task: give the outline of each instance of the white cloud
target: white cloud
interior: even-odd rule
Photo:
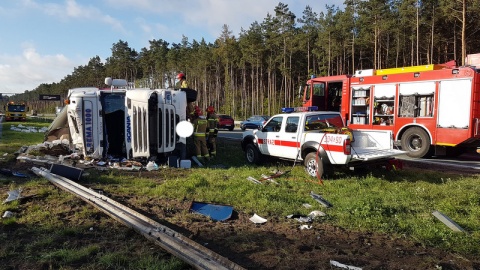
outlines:
[[[121,21],[116,19],[98,8],[93,6],[88,6],[79,4],[76,0],[65,0],[65,2],[60,4],[56,3],[46,3],[44,4],[39,1],[31,0],[24,0],[22,4],[26,7],[39,10],[49,16],[54,16],[60,18],[65,21],[70,20],[99,21],[111,26],[115,30],[121,32],[126,32],[123,26]]]
[[[22,93],[26,90],[32,90],[40,85],[40,84],[58,82],[73,71],[74,67],[78,66],[79,64],[73,62],[62,54],[52,55],[40,55],[32,44],[23,44],[23,51],[22,55],[10,56],[0,55],[0,81],[3,83],[0,86],[0,93]]]

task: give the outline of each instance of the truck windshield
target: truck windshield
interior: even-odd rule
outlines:
[[[13,112],[25,112],[26,106],[24,105],[8,105],[8,111]]]
[[[344,125],[343,121],[340,115],[336,114],[320,114],[316,115],[310,115],[306,117],[305,127],[305,131],[317,130],[321,130],[326,128],[330,128],[343,127]]]

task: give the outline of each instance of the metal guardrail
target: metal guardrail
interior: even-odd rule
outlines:
[[[151,241],[160,246],[170,253],[184,261],[197,269],[226,269],[239,270],[244,268],[199,244],[194,241],[167,227],[109,198],[68,179],[51,173],[45,168],[32,167],[32,171],[39,176],[45,177],[56,186],[62,189],[78,196],[82,199],[105,213],[116,220],[135,230]]]

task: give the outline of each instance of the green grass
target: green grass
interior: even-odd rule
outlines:
[[[150,198],[165,199],[173,204],[182,200],[207,202],[232,205],[236,211],[250,215],[255,213],[268,219],[281,220],[289,214],[307,214],[314,210],[321,210],[328,215],[322,218],[323,222],[351,230],[384,233],[402,237],[429,247],[435,247],[463,255],[473,256],[480,253],[480,195],[479,176],[462,176],[423,170],[387,171],[373,168],[366,176],[338,170],[332,179],[324,180],[322,185],[317,180],[308,177],[302,165],[276,161],[267,162],[262,166],[250,166],[246,164],[238,142],[218,141],[218,159],[209,163],[210,167],[186,169],[162,168],[153,177],[145,172],[127,173],[120,171],[101,172],[92,171],[80,182],[85,185],[92,185],[120,198],[129,197],[139,207],[147,207]],[[1,219],[0,231],[19,225],[23,234],[45,235],[49,237],[26,243],[4,240],[9,238],[5,233],[0,234],[0,239],[4,244],[0,249],[0,262],[19,253],[26,254],[27,261],[39,263],[47,268],[75,269],[79,261],[90,261],[89,268],[119,269],[181,269],[186,265],[175,259],[170,259],[149,250],[147,246],[140,248],[134,260],[128,247],[116,246],[106,250],[94,243],[80,245],[71,239],[93,239],[110,237],[118,243],[126,241],[133,236],[131,231],[108,219],[101,224],[103,229],[95,228],[93,232],[89,231],[101,213],[68,193],[56,190],[45,178],[23,183],[22,187],[37,195],[36,203],[27,208],[18,202],[0,205],[0,214],[7,210],[23,214],[10,219]],[[29,134],[21,136],[9,130],[9,124],[4,124],[0,153],[9,152],[21,146],[43,142],[43,134]],[[266,182],[256,185],[245,179],[249,176],[259,179],[262,174],[269,174],[276,169],[290,172],[276,179],[278,185]],[[431,214],[436,210],[444,213],[465,229],[467,233],[455,233]],[[309,196],[311,191],[321,195],[335,206],[326,210]],[[0,181],[6,189],[15,188],[11,181]],[[113,227],[119,229],[114,236],[102,231]],[[78,224],[73,228],[65,228],[65,219]],[[188,212],[171,219],[188,218]],[[304,203],[310,203],[314,209],[305,209]],[[60,247],[54,244],[65,240],[65,244]],[[227,168],[216,168],[220,163]],[[4,137],[11,141],[5,142]]]
[[[323,221],[352,230],[377,232],[403,236],[427,246],[437,247],[450,251],[473,255],[480,253],[480,194],[479,177],[444,174],[417,170],[387,171],[373,168],[369,174],[359,177],[353,173],[337,172],[333,180],[324,180],[322,185],[315,179],[309,178],[300,164],[292,168],[291,163],[268,163],[264,166],[252,167],[224,157],[220,160],[231,167],[227,169],[199,168],[191,169],[187,173],[177,174],[178,169],[167,169],[156,179],[143,177],[139,174],[132,176],[113,174],[99,178],[92,178],[97,184],[105,182],[105,189],[110,189],[112,193],[134,194],[146,200],[150,198],[163,198],[174,200],[184,198],[188,200],[232,205],[237,211],[251,214],[255,213],[268,219],[285,217],[290,214],[307,214],[313,209],[306,209],[303,204],[308,203],[328,214]],[[285,171],[292,170],[287,175],[276,179],[279,185],[268,183],[256,185],[246,180],[248,176],[259,178],[261,174],[267,174],[278,168]],[[455,233],[431,214],[437,209],[458,223],[468,233]],[[323,209],[308,195],[312,191],[321,195],[335,206],[331,208]],[[233,145],[229,152],[236,151],[240,155]],[[115,187],[108,187],[111,183],[115,183]]]

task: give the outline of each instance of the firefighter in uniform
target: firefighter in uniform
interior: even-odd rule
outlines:
[[[184,88],[188,88],[188,84],[186,80],[186,76],[182,73],[178,73],[176,77],[176,86],[177,90],[179,87],[180,89]],[[187,104],[187,108],[186,110],[187,116],[186,116],[188,120],[193,121],[194,115],[194,107],[193,102],[188,102]]]
[[[186,77],[183,73],[179,73],[176,78],[178,81],[178,83],[177,83],[179,87],[177,88],[188,88],[188,83],[187,85]]]
[[[193,136],[195,148],[195,154],[197,158],[202,157],[205,161],[209,159],[209,154],[206,141],[206,136],[208,132],[208,123],[206,119],[203,115],[201,109],[197,106],[195,106],[194,113],[194,118],[192,123],[194,127],[194,132]]]
[[[207,109],[207,117],[209,133],[208,134],[207,144],[211,158],[214,158],[216,155],[216,139],[218,132],[218,119],[213,106],[209,106]]]

